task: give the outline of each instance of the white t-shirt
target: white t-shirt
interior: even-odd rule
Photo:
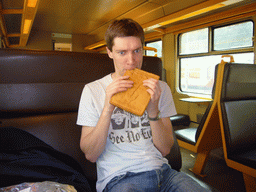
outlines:
[[[169,162],[162,155],[154,145],[152,139],[152,135],[147,113],[146,111],[142,116],[137,116],[116,107],[113,112],[110,125],[106,146],[103,152],[97,160],[97,175],[98,179],[97,184],[97,191],[102,191],[110,180],[116,176],[124,174],[127,172],[138,172],[149,171],[155,169],[159,169],[163,164]],[[82,93],[78,113],[77,125],[88,126],[94,127],[96,126],[104,107],[106,87],[112,82],[111,73],[103,78],[85,85],[84,89]],[[165,82],[160,81],[160,85],[162,91],[159,103],[159,109],[161,113],[161,117],[168,117],[176,114],[176,110],[170,88]]]

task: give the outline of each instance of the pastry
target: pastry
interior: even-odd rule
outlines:
[[[123,92],[120,92],[111,97],[110,103],[124,110],[134,114],[138,116],[142,116],[150,100],[150,95],[147,91],[148,88],[143,85],[143,81],[149,78],[153,78],[159,80],[159,76],[142,70],[135,68],[137,69],[131,70],[127,70],[124,75],[129,76],[129,80],[131,80],[134,82],[133,87]]]

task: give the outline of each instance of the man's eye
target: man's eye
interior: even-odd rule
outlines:
[[[120,51],[119,53],[120,55],[124,55],[124,51]]]
[[[133,52],[138,53],[142,50],[138,49]]]

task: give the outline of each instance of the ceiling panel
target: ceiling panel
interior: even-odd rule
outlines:
[[[122,0],[124,1],[116,0],[107,1],[98,1],[98,3],[84,4],[84,7],[78,10],[74,16],[72,16],[72,21],[76,27],[73,28],[73,33],[81,33],[85,34],[90,33],[96,30],[97,28],[109,23],[112,20],[134,9],[139,6],[146,1],[144,0],[133,0],[135,1],[127,0]],[[95,26],[93,25],[91,24],[95,24]]]
[[[147,17],[147,21],[152,20],[150,19],[155,18],[156,14],[156,10],[158,10],[157,17],[161,17],[164,16],[164,12],[162,7],[161,5],[149,2],[145,2],[147,3],[141,4],[141,5],[136,7],[128,12],[127,12],[120,17],[125,18],[132,18],[137,21],[141,19],[138,18],[144,17],[146,16]]]
[[[24,0],[1,0],[0,2],[2,2],[3,9],[21,9],[23,8]]]
[[[88,33],[86,33],[95,36],[95,40],[96,39],[102,40],[104,36],[106,30],[111,20],[116,19],[127,18],[131,18],[135,20],[140,23],[143,22],[147,22],[151,20],[152,19],[164,16],[163,10],[161,6],[154,3],[144,2],[139,4],[133,8],[126,9],[129,6],[125,6],[125,9],[123,8],[118,8],[120,7],[124,7],[124,5],[120,4],[115,6],[115,10],[112,10],[111,16],[106,13],[107,14],[100,16],[104,19],[101,19],[93,21],[87,20],[89,21],[81,21],[81,24],[79,25],[76,24],[74,27],[80,26],[85,27],[87,27]],[[141,18],[143,17],[144,19]]]
[[[171,2],[175,2],[179,3],[177,2],[181,0],[149,0],[150,3],[156,3],[154,4],[164,5]]]
[[[60,17],[55,14],[51,12],[52,13],[42,14],[37,14],[37,15],[34,21],[33,29],[37,30],[48,31],[55,33],[72,33],[72,22],[68,17],[64,17],[60,16]]]
[[[163,6],[165,13],[165,15],[168,15],[179,11],[200,3],[205,2],[205,0],[179,0],[179,3],[178,3],[174,1],[172,1],[168,3]]]
[[[183,11],[187,8],[201,6],[201,4],[208,3],[214,4],[222,0],[39,0],[39,5],[35,12],[35,18],[33,24],[32,30],[41,31],[46,31],[52,33],[61,33],[83,35],[87,35],[90,39],[88,42],[103,40],[106,29],[110,22],[114,19],[127,18],[131,18],[137,21],[145,28],[151,28],[147,32],[152,32],[153,27],[160,27],[157,24],[167,20],[172,20],[172,17],[179,17],[179,14],[187,14],[190,12]],[[9,38],[11,44],[17,41],[18,36],[21,36],[21,39],[28,39],[29,34],[26,35],[22,34],[22,23],[24,20],[25,16],[29,16],[29,11],[23,10],[23,5],[27,3],[28,0],[0,0],[0,10],[3,9],[0,13],[0,24],[1,29],[0,34],[2,34],[5,39]],[[242,1],[241,5],[244,4],[256,1],[250,0],[228,0],[233,2]],[[171,25],[161,26],[162,30],[163,29]],[[25,46],[27,41],[25,41]]]
[[[43,15],[41,16],[48,15],[53,15],[57,16],[61,18],[67,18],[76,13],[78,9],[80,9],[85,4],[91,1],[89,0],[40,0],[39,3],[39,7],[37,13],[37,15]]]
[[[165,14],[162,6],[157,6],[154,4],[150,3],[144,8],[150,10],[149,12],[145,11],[144,14],[142,11],[142,13],[137,15],[134,19],[141,24],[150,22],[151,21],[162,17],[166,15]],[[150,7],[152,8],[149,8]]]
[[[97,28],[111,20],[123,14],[136,7],[146,0],[122,0],[124,1],[116,0],[83,0],[85,1],[77,0],[79,1],[74,0],[68,1],[70,0],[56,0],[52,1],[48,0],[40,1],[40,2],[36,17],[34,23],[33,28],[39,30],[43,29],[44,30],[53,32],[58,33],[63,33],[64,30],[70,33],[81,34],[85,34],[95,30]]]
[[[21,23],[22,15],[20,14],[7,14],[5,15],[4,16],[5,23],[6,25],[7,33],[9,34],[16,33],[20,33]]]
[[[20,38],[21,37],[10,37],[8,38],[10,43],[11,44],[19,44]]]

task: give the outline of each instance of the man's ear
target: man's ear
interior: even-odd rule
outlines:
[[[112,59],[113,59],[113,53],[108,49],[110,48],[106,47],[107,52],[109,57]]]

